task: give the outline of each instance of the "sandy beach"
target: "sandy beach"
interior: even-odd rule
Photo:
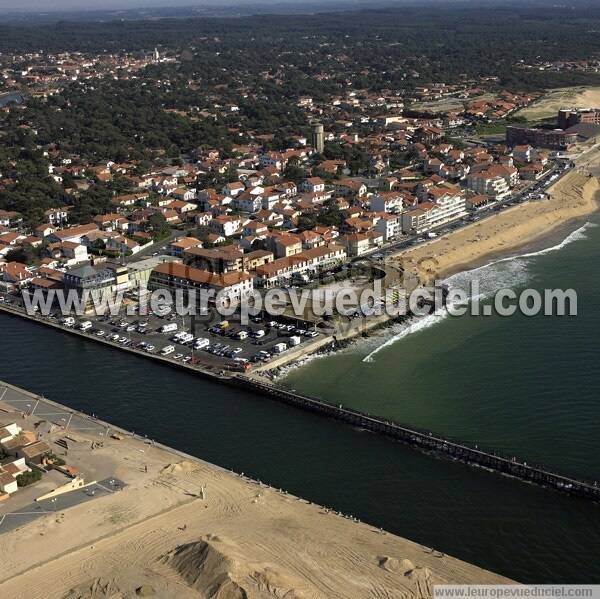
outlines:
[[[578,86],[574,87],[559,88],[550,90],[533,103],[517,112],[516,115],[524,117],[531,121],[547,118],[556,117],[558,110],[562,108],[587,108],[600,105],[600,88],[591,86],[587,87]]]
[[[110,473],[126,483],[125,489],[55,513],[48,513],[16,529],[0,533],[0,597],[23,599],[130,598],[134,597],[243,599],[290,598],[354,599],[431,596],[433,584],[446,582],[459,583],[504,583],[506,579],[436,551],[337,514],[322,507],[184,455],[122,434],[122,439],[105,438],[102,445],[91,450],[91,439],[98,441],[97,433],[71,432],[68,461],[95,479]],[[37,429],[50,444],[66,434],[58,427],[46,427],[47,422]],[[0,401],[1,415],[5,418],[12,408]],[[24,428],[38,418],[19,419]]]
[[[481,221],[434,240],[417,248],[403,252],[395,257],[395,263],[410,272],[418,275],[422,283],[430,284],[435,280],[443,279],[454,273],[478,266],[495,257],[513,252],[535,241],[546,237],[559,227],[590,214],[597,209],[597,194],[600,189],[600,180],[584,172],[572,171],[549,190],[550,199],[532,202],[507,209]]]

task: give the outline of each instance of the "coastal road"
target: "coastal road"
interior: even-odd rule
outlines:
[[[495,202],[480,210],[435,228],[428,231],[437,237],[447,234],[481,220],[490,218],[503,209],[516,205],[531,201],[533,194],[543,194],[551,184],[556,184],[560,179],[571,171],[569,164],[556,165],[551,169],[540,179],[532,183],[517,193]],[[378,258],[383,259],[390,255],[394,255],[403,250],[417,246],[432,240],[426,233],[406,235],[384,247],[374,249],[364,253],[352,260],[359,261],[366,258]],[[593,146],[585,154],[589,153],[597,147]],[[552,180],[553,175],[558,175],[556,179]]]

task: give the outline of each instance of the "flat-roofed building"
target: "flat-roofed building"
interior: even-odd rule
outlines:
[[[558,113],[558,127],[562,129],[567,129],[581,123],[600,125],[600,109],[586,108],[579,109],[576,108],[572,109],[560,109]]]
[[[547,148],[557,150],[564,150],[569,148],[576,143],[578,137],[577,133],[573,133],[559,129],[553,130],[508,126],[506,130],[506,140],[508,144],[512,146],[516,145],[529,144],[535,147]]]

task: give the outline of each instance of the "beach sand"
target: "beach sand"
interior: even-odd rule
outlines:
[[[507,583],[506,579],[423,546],[341,516],[322,507],[184,455],[123,435],[121,439],[105,438],[101,447],[90,450],[92,436],[78,430],[69,446],[68,461],[86,474],[104,476],[108,472],[127,483],[125,489],[55,513],[49,513],[19,528],[0,534],[0,598],[22,599],[131,598],[139,596],[170,598],[266,599],[281,598],[364,599],[431,596],[434,583]],[[42,433],[48,442],[66,434],[55,425],[54,432]],[[21,419],[23,427],[31,423]]]
[[[515,115],[521,116],[531,121],[547,118],[556,118],[559,109],[564,108],[587,108],[600,106],[600,87],[579,87],[554,88],[528,106],[515,113]]]
[[[422,245],[417,248],[403,252],[393,258],[394,262],[408,272],[417,274],[423,284],[431,284],[452,274],[478,266],[495,257],[508,254],[549,235],[558,228],[571,221],[583,218],[597,209],[597,194],[600,189],[600,181],[585,172],[572,171],[549,190],[550,199],[532,202],[507,209],[483,220]]]

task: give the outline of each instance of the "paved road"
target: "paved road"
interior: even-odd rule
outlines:
[[[539,180],[532,183],[517,193],[509,196],[490,205],[477,212],[469,214],[461,218],[431,230],[437,237],[469,225],[476,220],[483,220],[510,206],[520,204],[530,200],[527,196],[531,193],[544,193],[548,186],[556,183],[572,169],[568,167],[556,165],[551,169]],[[401,250],[416,246],[430,240],[424,232],[423,234],[404,235],[399,239],[384,247],[371,250],[354,259],[359,260],[369,257],[379,256],[383,257],[396,253]],[[555,174],[559,175],[557,179],[550,181],[550,177]],[[586,154],[594,148],[590,148]]]
[[[4,387],[0,386],[0,400],[12,406],[17,410],[66,428],[66,432],[71,431],[78,431],[93,435],[97,433],[99,438],[105,437],[108,429],[101,423],[85,417],[70,410],[50,403],[46,403],[43,399],[37,399],[24,395],[9,387]]]
[[[108,495],[121,490],[125,487],[125,483],[118,479],[105,479],[81,489],[69,492],[59,496],[30,504],[13,512],[0,516],[0,534],[8,532],[31,522],[47,514],[59,513],[67,509],[94,499]]]

